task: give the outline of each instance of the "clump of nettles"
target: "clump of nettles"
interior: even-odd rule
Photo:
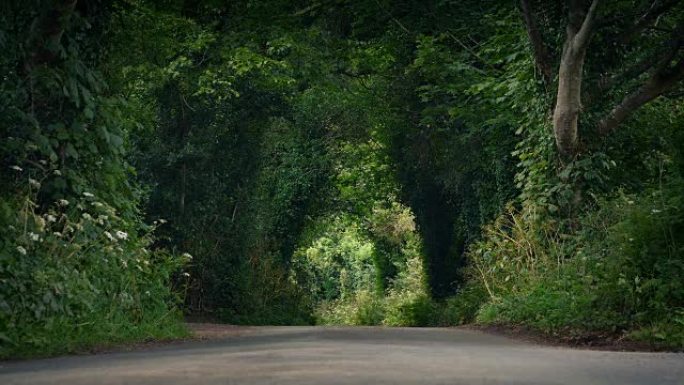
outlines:
[[[40,351],[44,354],[68,351],[96,343],[100,344],[130,339],[169,337],[183,332],[176,308],[178,298],[171,290],[171,280],[189,259],[189,255],[176,256],[161,250],[150,250],[152,228],[121,217],[113,207],[90,192],[84,192],[78,198],[60,199],[40,207],[36,203],[36,192],[40,187],[40,182],[29,178],[29,193],[22,199],[4,203],[0,215],[2,230],[0,242],[0,338],[2,349],[0,356],[18,356]]]

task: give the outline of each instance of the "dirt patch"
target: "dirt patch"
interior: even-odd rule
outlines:
[[[577,333],[573,333],[553,335],[545,333],[523,326],[495,325],[477,325],[474,324],[462,326],[462,328],[481,331],[514,339],[541,345],[576,348],[580,349],[614,351],[647,352],[674,351],[673,349],[649,343],[630,340],[626,339],[622,336],[596,333],[592,334],[586,333],[581,334]]]
[[[188,323],[187,326],[191,333],[193,339],[207,340],[208,339],[217,339],[231,337],[236,337],[246,335],[253,333],[256,329],[252,327],[225,324],[211,323]]]

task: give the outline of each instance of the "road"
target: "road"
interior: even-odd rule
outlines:
[[[390,384],[452,384],[565,384],[580,385],[603,384],[684,384],[684,354],[611,352],[540,346],[471,330],[440,328],[251,327],[234,329],[229,335],[216,336],[210,340],[181,342],[134,351],[0,363],[0,384],[57,384],[80,385],[109,384],[199,384],[243,385],[258,384],[326,385],[347,384],[373,385]]]

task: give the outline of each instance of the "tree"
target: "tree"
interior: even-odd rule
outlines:
[[[581,113],[591,109],[598,93],[603,96],[619,87],[621,92],[613,92],[617,100],[611,107],[597,113],[600,118],[593,122],[595,133],[601,138],[614,131],[637,110],[652,100],[673,90],[684,77],[684,57],[682,53],[684,25],[681,0],[655,0],[641,3],[636,12],[631,11],[630,2],[619,2],[602,5],[600,0],[593,0],[589,6],[583,0],[568,0],[567,5],[567,18],[562,48],[548,46],[538,25],[537,13],[541,13],[548,30],[551,23],[546,12],[534,12],[529,0],[521,0],[521,10],[533,51],[535,63],[548,87],[556,83],[556,96],[552,119],[556,144],[561,157],[566,161],[575,158],[581,149],[578,127]],[[594,57],[603,57],[607,59],[585,71],[586,57],[595,53]],[[552,52],[560,51],[557,73],[553,73]],[[592,87],[593,92],[582,92],[583,84],[588,80],[594,80]],[[606,7],[606,16],[599,17],[600,9]],[[592,38],[599,34],[596,40],[592,45]],[[607,54],[614,55],[611,59]]]

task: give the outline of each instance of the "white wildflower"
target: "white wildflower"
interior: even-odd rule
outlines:
[[[22,171],[24,170],[20,167],[16,165],[12,165],[14,166],[10,166],[10,168],[16,171]]]
[[[62,237],[62,234],[59,232],[53,232],[53,236],[54,235],[58,237]]]
[[[29,182],[30,186],[34,188],[39,189],[41,185],[37,180],[30,178],[29,177]]]
[[[56,222],[57,218],[53,215],[52,214],[48,214],[46,217],[47,221],[50,222]]]
[[[116,238],[109,232],[108,231],[104,231],[104,234],[110,241],[115,242],[116,242]]]
[[[38,161],[40,162],[39,163],[43,165],[47,165],[47,160],[42,159]]]
[[[69,201],[65,199],[60,199],[57,201],[60,206],[67,206],[69,205]]]
[[[181,274],[185,277],[190,277],[190,274],[186,272],[185,272]]]
[[[32,232],[29,232],[29,238],[33,241],[37,241],[41,238],[40,237],[39,235]]]
[[[652,212],[654,214],[661,213],[662,211],[658,209],[652,209],[651,213]]]
[[[193,259],[192,255],[186,252],[187,253],[183,253],[182,256],[183,257],[186,259],[191,260]]]
[[[128,238],[128,234],[126,232],[120,231],[116,231],[115,233],[118,238],[122,240],[126,240]]]
[[[164,224],[168,222],[164,219],[159,219],[159,223],[162,224]]]
[[[92,202],[92,205],[96,207],[98,207],[98,208],[103,206],[104,205],[100,202],[94,201],[96,202]]]
[[[151,295],[149,290],[147,291],[145,291],[145,295],[150,296]]]
[[[83,196],[87,197],[88,198],[92,198],[95,196],[92,193],[88,192],[83,192]]]
[[[92,219],[92,216],[88,213],[83,213],[82,216],[83,219],[90,220]]]
[[[57,176],[61,176],[62,174],[62,172],[60,170],[56,169],[53,172],[53,174]]]
[[[628,200],[627,203],[631,205],[635,203],[634,202],[633,200]]]
[[[121,262],[124,268],[128,268],[126,267],[128,266],[126,261],[125,260],[121,260]]]
[[[27,250],[25,248],[21,246],[17,246],[16,249],[20,254],[25,255],[27,254]]]

